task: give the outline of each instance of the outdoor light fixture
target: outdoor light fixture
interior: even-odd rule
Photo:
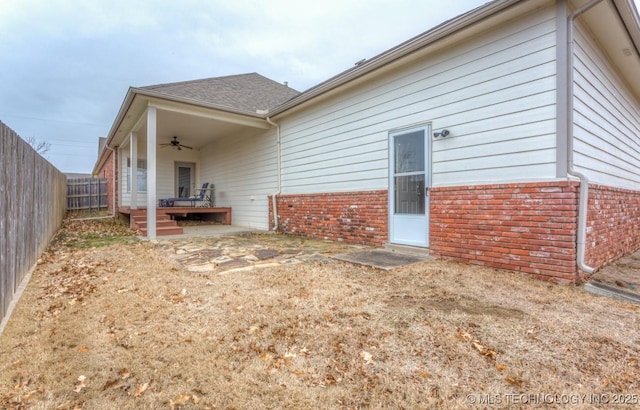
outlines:
[[[441,138],[447,137],[450,133],[450,131],[446,129],[444,129],[438,132],[434,132],[434,135],[433,133],[434,138],[443,137]]]

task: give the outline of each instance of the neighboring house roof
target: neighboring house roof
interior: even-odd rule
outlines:
[[[107,142],[107,138],[105,137],[99,137],[98,151],[98,155],[99,157],[104,148]]]
[[[172,97],[186,98],[217,106],[228,107],[234,110],[255,113],[259,110],[268,110],[280,105],[297,96],[300,92],[280,83],[274,81],[256,73],[245,74],[217,77],[197,80],[140,87],[139,89],[152,91]]]

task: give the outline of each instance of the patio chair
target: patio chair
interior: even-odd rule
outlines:
[[[191,203],[191,207],[195,207],[197,202],[206,201],[208,200],[206,192],[209,186],[209,182],[203,183],[202,187],[197,195],[186,197],[182,197],[168,198],[165,200],[169,206],[173,207],[175,202],[181,201],[187,202],[187,201]]]

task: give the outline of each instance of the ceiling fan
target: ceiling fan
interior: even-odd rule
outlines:
[[[159,144],[160,147],[165,147],[169,146],[176,149],[177,150],[182,150],[182,148],[190,149],[194,149],[192,147],[182,144],[178,141],[177,136],[174,136],[172,140],[168,143]]]

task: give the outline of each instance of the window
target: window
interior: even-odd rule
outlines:
[[[142,159],[138,159],[137,164],[137,192],[147,192],[147,165],[146,160]],[[127,192],[131,192],[131,162],[130,158],[127,158]]]

